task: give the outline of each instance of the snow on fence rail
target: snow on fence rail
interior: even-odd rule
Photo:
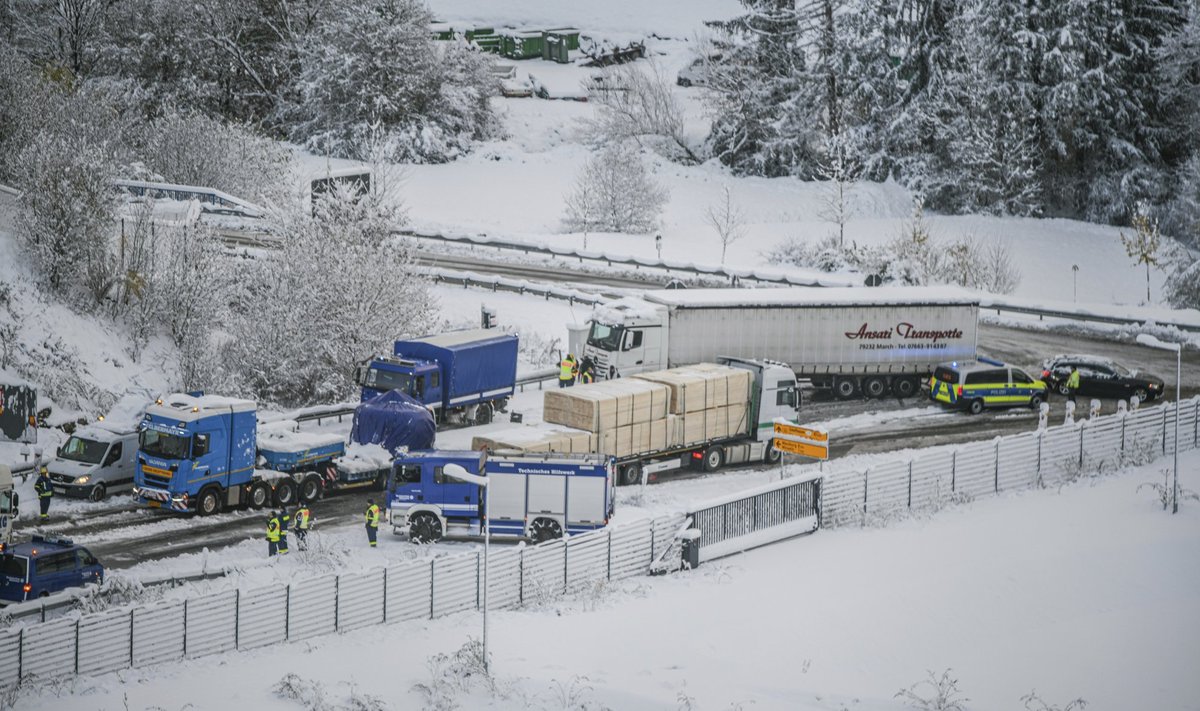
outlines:
[[[183,600],[59,619],[0,632],[0,686],[9,686],[29,677],[44,679],[75,674],[94,674],[292,641],[384,623],[429,618],[480,609],[482,600],[482,551],[395,563],[389,567],[306,579],[302,585],[272,585],[246,590],[226,590]],[[658,552],[668,545],[685,518],[680,514],[640,520],[538,545],[501,548],[488,561],[489,607],[496,609],[543,601],[574,592],[584,594],[597,583],[648,574]]]
[[[820,506],[821,525],[827,527],[862,522],[874,517],[885,517],[898,510],[935,508],[957,498],[970,498],[1024,488],[1061,485],[1086,474],[1110,472],[1124,465],[1141,463],[1174,450],[1175,403],[1164,403],[1160,406],[1103,416],[1033,432],[968,443],[958,447],[933,450],[906,461],[883,461],[863,468],[837,469],[837,461],[824,464]],[[1179,450],[1200,447],[1200,396],[1183,402],[1179,406]]]

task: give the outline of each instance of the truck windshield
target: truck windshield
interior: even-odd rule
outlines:
[[[597,322],[593,322],[587,342],[588,345],[606,351],[615,351],[620,349],[623,327],[618,326],[610,326]]]
[[[148,454],[169,459],[182,459],[187,457],[189,453],[190,438],[165,433],[150,429],[144,429],[139,436],[139,448]]]
[[[60,449],[58,454],[60,458],[75,461],[93,464],[99,463],[102,459],[109,446],[107,442],[100,442],[72,435]]]
[[[13,509],[12,502],[12,491],[0,492],[0,514],[11,514]]]
[[[412,395],[412,375],[371,367],[367,372],[363,383],[363,387],[384,391],[397,390]]]
[[[16,578],[25,581],[27,574],[27,558],[13,555],[0,556],[0,575]]]

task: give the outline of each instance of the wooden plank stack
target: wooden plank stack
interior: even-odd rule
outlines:
[[[504,450],[531,452],[578,453],[595,453],[598,438],[595,433],[582,430],[542,425],[512,428],[473,437],[471,447],[476,450],[487,449],[491,451]]]
[[[669,436],[672,446],[685,447],[709,441],[734,437],[750,432],[754,423],[749,422],[750,411],[748,407],[753,379],[751,373],[747,370],[705,363],[632,376],[633,378],[665,384],[670,388],[670,413],[672,432]]]

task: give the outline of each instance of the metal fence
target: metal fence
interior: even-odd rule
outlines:
[[[885,516],[898,510],[935,508],[947,501],[1031,487],[1060,485],[1082,475],[1101,474],[1173,451],[1176,407],[1172,402],[1131,412],[1107,415],[1037,431],[996,438],[929,452],[910,460],[881,462],[864,468],[839,469],[826,463],[821,498],[821,526],[830,526],[861,522],[872,516]],[[1200,444],[1200,397],[1181,402],[1179,409],[1179,450],[1193,449]]]
[[[293,641],[390,622],[432,618],[481,608],[484,555],[478,552],[418,559],[366,571],[326,576],[284,586],[274,585],[247,590],[233,589],[183,600],[59,619],[0,632],[0,687],[34,675],[40,679],[77,674],[94,674]],[[683,514],[627,523],[535,546],[519,546],[495,548],[488,561],[488,596],[491,609],[534,604],[575,592],[582,594],[597,583],[647,574],[658,553],[668,546],[684,519]]]
[[[817,530],[821,496],[821,475],[811,475],[791,478],[700,505],[687,514],[691,520],[690,528],[701,532],[696,544],[699,548],[698,555],[700,563]]]

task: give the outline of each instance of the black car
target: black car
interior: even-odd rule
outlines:
[[[1058,355],[1043,362],[1042,379],[1050,389],[1062,395],[1068,395],[1067,382],[1072,370],[1077,367],[1080,377],[1078,395],[1124,399],[1135,395],[1143,402],[1151,401],[1163,393],[1164,381],[1154,376],[1129,369],[1109,359],[1098,356],[1078,355]]]

